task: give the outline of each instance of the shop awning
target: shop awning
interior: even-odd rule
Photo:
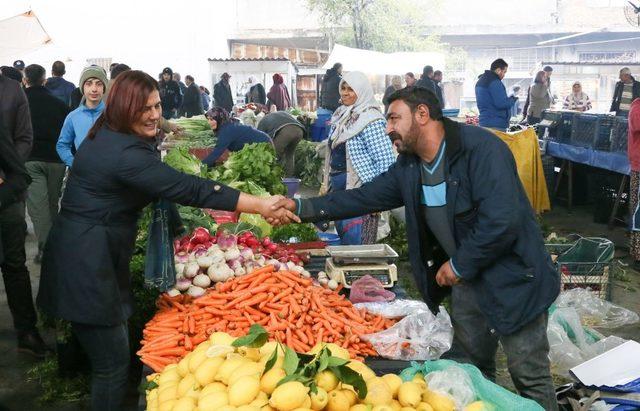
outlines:
[[[336,61],[342,64],[345,71],[361,71],[367,74],[390,75],[401,75],[409,71],[414,72],[417,76],[422,73],[422,70],[425,65],[430,65],[436,69],[443,69],[445,64],[445,59],[444,54],[435,52],[407,52],[385,53],[352,48],[336,44],[331,52],[327,61],[324,66],[325,69],[330,69]]]
[[[51,42],[51,39],[42,25],[34,12],[32,10],[7,18],[0,20],[0,62],[10,65],[12,61]]]

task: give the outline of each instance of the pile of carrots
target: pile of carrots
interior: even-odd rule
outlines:
[[[170,297],[165,294],[160,297],[157,304],[159,310],[147,324],[143,333],[142,348],[137,352],[143,362],[155,371],[160,371],[168,364],[177,362],[214,332],[226,332],[234,337],[246,334],[250,326],[255,323],[263,326],[270,333],[270,339],[279,341],[299,352],[306,352],[319,342],[332,342],[346,348],[354,358],[377,354],[369,343],[360,339],[361,335],[378,332],[394,324],[395,320],[369,314],[364,310],[357,310],[349,300],[339,293],[340,289],[332,290],[313,284],[312,279],[302,277],[298,272],[274,271],[274,266],[265,266],[247,275],[218,284],[206,294],[196,299],[185,295]]]

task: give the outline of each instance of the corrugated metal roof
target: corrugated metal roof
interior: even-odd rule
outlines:
[[[604,65],[613,66],[622,66],[620,67],[629,66],[635,66],[640,65],[640,61],[632,62],[625,61],[615,62],[608,61],[602,62],[598,62],[580,61],[576,62],[566,61],[542,61],[541,64],[542,66],[549,65],[551,66],[556,65],[572,65],[585,66],[589,65],[596,66],[606,66]]]
[[[285,58],[229,58],[225,59],[221,58],[209,58],[208,61],[234,62],[238,61],[242,62],[245,61],[290,61],[289,59]]]

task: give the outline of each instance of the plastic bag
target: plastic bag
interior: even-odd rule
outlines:
[[[390,301],[395,299],[395,293],[385,289],[382,283],[375,278],[369,275],[365,275],[365,276],[353,282],[350,291],[349,298],[353,303]]]
[[[555,305],[560,308],[567,307],[574,308],[577,312],[583,325],[604,328],[614,328],[638,322],[640,318],[637,313],[626,309],[599,298],[592,293],[585,289],[577,288],[563,291],[556,300]]]
[[[374,315],[380,315],[386,318],[393,318],[404,317],[411,314],[414,314],[420,311],[429,311],[427,304],[422,301],[401,299],[397,299],[387,302],[370,302],[354,304],[355,308],[360,309],[364,309],[368,312]]]
[[[613,258],[615,251],[615,246],[611,241],[605,238],[593,237],[580,237],[568,250],[564,252],[558,257],[557,261],[563,263],[603,263],[610,262]]]
[[[411,367],[402,371],[400,375],[404,381],[410,381],[419,372],[423,374],[426,378],[432,373],[438,371],[445,370],[453,366],[464,371],[467,375],[469,381],[475,395],[475,400],[480,400],[492,405],[495,410],[539,411],[544,410],[541,406],[531,400],[523,398],[488,380],[483,376],[479,369],[472,365],[468,364],[460,364],[454,361],[448,360],[437,360],[420,363],[412,363]]]
[[[431,391],[451,397],[456,405],[456,409],[462,409],[471,403],[475,401],[476,396],[470,379],[467,373],[462,369],[456,366],[451,366],[443,370],[431,372],[424,377],[430,391]]]
[[[573,308],[557,308],[550,315],[547,332],[550,347],[549,356],[551,363],[551,369],[553,374],[568,376],[568,370],[623,343],[624,339],[614,336],[605,337],[596,331],[583,328],[577,311]]]
[[[416,312],[407,316],[391,327],[378,333],[365,335],[361,337],[372,344],[375,350],[383,357],[396,360],[429,360],[436,359],[451,348],[453,336],[453,331],[449,315],[444,308],[440,307],[439,312],[436,316],[429,310]]]

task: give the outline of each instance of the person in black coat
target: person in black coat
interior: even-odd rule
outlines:
[[[248,82],[250,86],[249,90],[245,96],[245,103],[254,103],[263,105],[266,105],[266,92],[264,87],[258,80],[255,76],[249,76]]]
[[[161,101],[157,82],[146,73],[139,71],[128,71],[117,76],[110,91],[104,112],[98,119],[75,155],[73,168],[69,176],[59,215],[52,229],[44,251],[37,303],[42,310],[54,318],[61,318],[70,322],[73,331],[90,360],[92,372],[91,404],[93,410],[119,410],[126,390],[130,356],[127,323],[134,307],[129,268],[137,232],[137,222],[143,208],[158,198],[192,206],[260,214],[279,223],[299,221],[292,213],[282,209],[272,210],[272,204],[282,196],[264,199],[242,193],[220,183],[179,172],[161,161],[154,143],[161,114]]]
[[[432,78],[434,74],[434,70],[431,65],[424,66],[422,75],[420,79],[416,82],[415,86],[429,90],[433,92],[437,97],[436,84]]]
[[[640,97],[640,82],[636,80],[631,74],[630,69],[626,67],[620,70],[619,80],[616,84],[610,111],[616,113],[616,116],[628,116],[631,103],[636,99]]]
[[[0,116],[0,210],[22,199],[30,181],[30,178],[19,155],[6,132],[3,121],[2,116]],[[0,245],[0,264],[3,262],[2,248]],[[0,244],[2,240],[0,237]]]
[[[226,72],[221,75],[221,80],[214,85],[213,97],[214,95],[214,106],[220,107],[224,108],[228,113],[232,112],[234,101],[229,82],[231,76]]]
[[[34,261],[40,263],[43,248],[54,217],[57,215],[59,199],[66,166],[61,160],[56,150],[56,144],[60,135],[61,129],[69,110],[68,105],[44,86],[46,72],[43,66],[35,64],[25,67],[25,91],[29,105],[33,130],[33,147],[25,166],[33,182],[29,187],[26,205],[33,224],[38,243],[38,253]]]
[[[453,344],[446,357],[475,364],[488,379],[496,380],[495,353],[500,342],[506,356],[514,385],[522,396],[536,401],[547,410],[558,410],[548,355],[547,322],[548,310],[560,292],[560,277],[548,252],[536,217],[518,175],[516,164],[509,147],[488,129],[459,123],[443,117],[437,97],[430,91],[414,87],[400,89],[390,97],[388,132],[400,154],[396,162],[384,173],[358,188],[334,192],[322,197],[307,199],[283,199],[281,205],[296,211],[303,221],[319,223],[324,230],[328,227],[327,222],[404,207],[410,260],[417,287],[432,311],[437,312],[439,304],[446,293],[451,292],[451,317],[454,330]]]
[[[194,79],[191,75],[187,75],[185,79],[187,87],[184,96],[183,104],[182,109],[186,117],[190,117],[203,114],[202,100],[200,91],[199,86],[195,84]]]
[[[320,107],[321,107],[332,112],[336,110],[340,105],[339,99],[340,101],[339,85],[342,78],[342,69],[343,67],[341,63],[335,63],[331,69],[327,70],[325,76],[323,77],[320,101]]]
[[[163,118],[168,119],[174,118],[178,115],[178,111],[182,105],[183,95],[179,85],[176,81],[173,80],[173,72],[171,68],[167,67],[163,69],[161,76],[162,78],[159,83],[159,91],[162,104],[162,114]]]

